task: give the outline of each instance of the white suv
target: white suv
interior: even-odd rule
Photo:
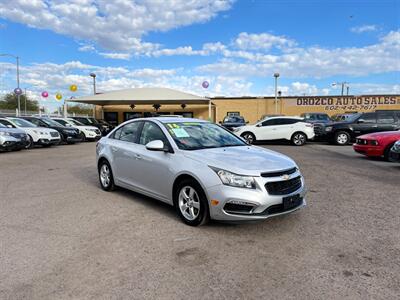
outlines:
[[[283,139],[291,141],[294,145],[299,146],[304,145],[308,139],[312,139],[315,135],[313,127],[313,124],[307,123],[301,118],[297,117],[288,117],[280,116],[278,117],[274,117],[266,118],[252,125],[249,125],[237,128],[234,131],[235,134],[245,139],[250,144],[251,144],[259,140],[281,140]]]
[[[23,119],[10,117],[11,118],[0,118],[0,122],[4,125],[9,128],[18,128],[24,131],[28,136],[28,142],[25,148],[31,148],[35,145],[41,145],[44,147],[49,147],[53,145],[56,145],[60,143],[61,139],[60,135],[58,131],[53,129],[43,127],[39,127],[32,123],[28,121]]]
[[[69,118],[54,117],[53,120],[63,125],[63,126],[72,127],[79,129],[80,132],[82,137],[82,140],[94,140],[92,141],[99,140],[102,136],[102,135],[100,131],[97,127],[85,125],[75,119]]]

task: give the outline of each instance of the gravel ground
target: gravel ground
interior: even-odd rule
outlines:
[[[207,226],[196,228],[183,225],[170,206],[124,189],[109,194],[99,189],[95,164],[95,143],[83,144],[0,154],[0,299],[260,299],[400,299],[400,165],[365,158],[353,153],[351,147],[341,147],[319,144],[309,144],[301,148],[285,145],[267,145],[266,147],[288,154],[297,161],[305,177],[309,190],[307,207],[293,214],[256,223],[235,225],[212,222]]]

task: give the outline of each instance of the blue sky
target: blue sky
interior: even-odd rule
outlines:
[[[400,1],[384,0],[339,0],[335,1],[297,0],[243,0],[153,1],[139,0],[135,1],[121,0],[117,1],[95,0],[50,1],[4,0],[0,2],[0,53],[11,53],[21,57],[21,87],[27,88],[29,94],[51,109],[58,105],[54,98],[55,92],[60,92],[66,98],[88,94],[91,90],[90,72],[96,72],[99,92],[124,88],[146,86],[165,86],[205,95],[226,95],[232,96],[273,94],[273,72],[280,72],[279,88],[284,95],[304,95],[339,94],[341,89],[331,86],[333,82],[349,82],[350,93],[359,94],[400,93]],[[15,67],[13,58],[0,57],[0,92],[5,93],[15,89]],[[78,92],[72,94],[67,88],[72,84],[78,85]],[[47,100],[40,99],[40,93],[45,90],[51,94]],[[211,83],[206,91],[200,85],[205,79]]]

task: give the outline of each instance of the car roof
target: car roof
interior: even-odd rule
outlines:
[[[149,117],[147,118],[140,118],[134,119],[135,121],[138,120],[144,121],[149,120],[153,120],[158,121],[162,123],[177,123],[196,122],[203,122],[205,123],[209,121],[194,118],[190,118],[172,117]]]
[[[296,116],[275,116],[273,117],[267,117],[262,120],[263,121],[274,119],[294,119],[303,120],[303,118]]]

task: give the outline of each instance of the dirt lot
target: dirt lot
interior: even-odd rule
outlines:
[[[259,223],[235,225],[214,222],[204,227],[192,228],[181,223],[172,208],[159,202],[125,190],[107,193],[99,189],[95,164],[95,143],[84,144],[0,154],[0,299],[141,299],[145,298],[174,299],[399,299],[400,292],[400,164],[391,164],[376,160],[369,160],[353,153],[352,148],[312,144],[300,148],[286,145],[268,145],[267,147],[287,154],[295,159],[301,167],[309,189],[307,207],[291,215],[274,218]]]

